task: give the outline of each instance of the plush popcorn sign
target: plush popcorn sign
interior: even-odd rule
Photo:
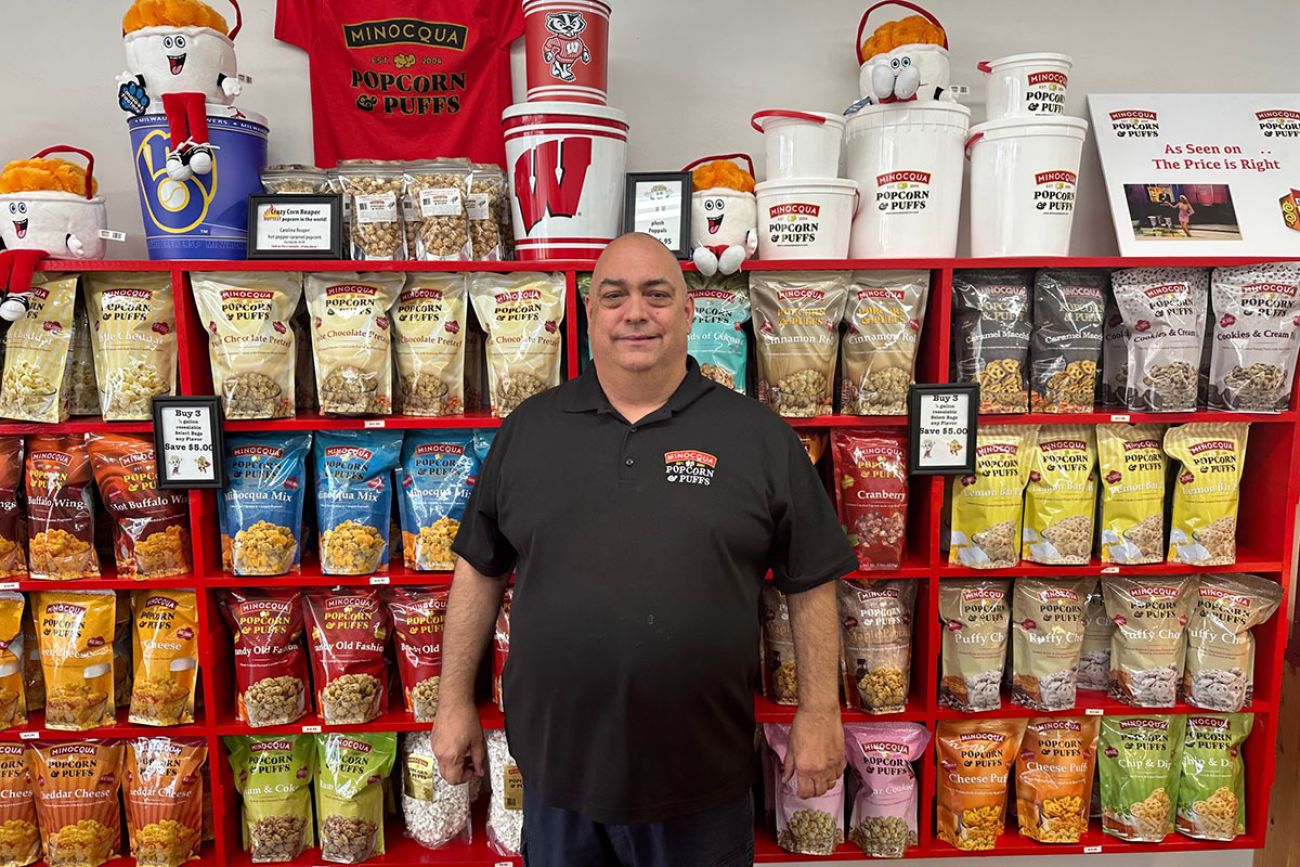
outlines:
[[[718,273],[731,274],[739,270],[742,262],[753,255],[757,247],[757,213],[752,160],[745,154],[732,154],[720,156],[705,157],[687,166],[683,171],[691,171],[693,188],[691,230],[692,258],[701,274],[707,277]],[[748,166],[748,173],[739,167],[733,160],[744,160]]]
[[[236,12],[236,26],[227,33],[225,18],[199,0],[137,0],[123,18],[123,34],[128,70],[118,77],[120,107],[133,114],[166,112],[171,141],[166,161],[167,175],[177,181],[211,173],[213,156],[207,129],[207,104],[230,105],[242,90],[233,42],[243,23],[238,3],[230,1]]]

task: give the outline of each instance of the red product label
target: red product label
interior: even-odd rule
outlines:
[[[1029,85],[1047,84],[1056,84],[1063,87],[1068,85],[1068,79],[1067,75],[1058,71],[1041,71],[1028,74],[1028,81]]]
[[[892,569],[901,567],[906,544],[907,480],[906,458],[908,444],[903,436],[869,436],[837,429],[832,436],[832,452],[837,506],[841,523],[854,547],[860,570]]]
[[[300,592],[295,590],[227,590],[221,611],[233,634],[237,720],[255,725],[287,724],[300,718],[311,709],[308,687],[306,658],[302,644],[303,622]],[[260,687],[249,697],[250,688],[266,679],[272,681]]]
[[[430,696],[430,686],[419,686],[431,678],[441,678],[442,644],[449,588],[400,588],[391,589],[387,595],[388,608],[392,615],[398,663],[406,709],[420,721],[431,721],[436,708],[437,692],[435,683]]]
[[[389,614],[380,602],[378,589],[362,589],[346,594],[324,591],[309,592],[304,598],[317,705],[326,724],[358,724],[371,721],[387,710],[387,668],[383,653],[390,628]]]

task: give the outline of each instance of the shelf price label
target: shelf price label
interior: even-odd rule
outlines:
[[[1109,420],[1113,423],[1127,423],[1131,421],[1131,415],[1127,414],[1112,414]]]
[[[302,725],[302,733],[309,734],[321,733],[323,727],[319,725]]]
[[[1100,708],[1085,708],[1085,716],[1102,716],[1104,711]]]
[[[942,384],[938,385],[913,385],[909,393],[909,475],[962,475],[975,472],[975,447],[979,402],[979,388],[977,384]]]
[[[1083,850],[1083,854],[1102,854],[1103,847],[1099,845],[1094,846],[1085,846]]]
[[[0,582],[0,590],[15,590],[19,589],[19,582],[15,581],[6,581],[4,582]]]
[[[1120,570],[1118,566],[1105,566],[1100,570],[1102,574],[1118,574]]]
[[[41,730],[29,730],[20,732],[20,740],[33,740],[38,739],[41,735]]]
[[[375,575],[369,577],[369,584],[372,586],[384,586],[390,584],[390,576]]]
[[[386,419],[367,419],[363,421],[363,427],[366,429],[381,429],[386,427]]]
[[[154,398],[153,404],[154,440],[157,446],[158,489],[222,488],[225,483],[224,460],[223,421],[220,398],[216,396]]]

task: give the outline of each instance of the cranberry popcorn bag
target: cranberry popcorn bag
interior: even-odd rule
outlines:
[[[908,488],[907,479],[907,441],[904,435],[872,435],[864,431],[835,429],[832,434],[832,449],[836,480],[835,493],[841,522],[856,553],[860,570],[896,569],[902,565],[905,550]]]

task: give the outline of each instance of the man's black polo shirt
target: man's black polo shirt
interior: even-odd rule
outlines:
[[[711,808],[738,797],[752,784],[753,692],[759,636],[756,601],[769,568],[779,589],[796,594],[853,571],[857,565],[828,497],[799,440],[787,423],[757,402],[703,378],[690,358],[686,377],[664,407],[631,426],[610,406],[591,367],[579,378],[526,402],[504,422],[474,488],[453,550],[485,575],[516,573],[509,656],[503,686],[509,741],[524,778],[549,803],[606,823],[655,821]]]

